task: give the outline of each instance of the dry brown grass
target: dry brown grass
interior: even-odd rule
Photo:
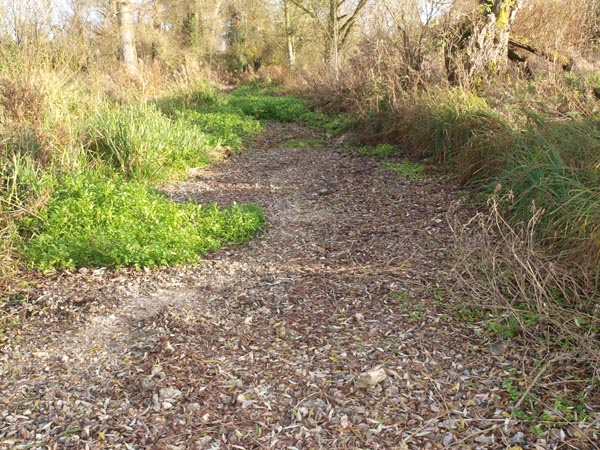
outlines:
[[[592,0],[529,0],[520,11],[513,26],[513,32],[518,36],[523,37],[538,46],[552,50],[575,52],[587,49],[594,34],[597,20],[595,12],[596,2]]]
[[[0,78],[0,123],[13,125],[28,124],[39,126],[43,119],[44,107],[45,100],[43,95],[39,90],[34,87],[30,81],[17,78]]]
[[[521,338],[530,340],[534,345],[545,344],[547,354],[563,353],[569,357],[589,362],[595,367],[600,366],[600,305],[598,301],[598,290],[589,268],[574,266],[572,262],[567,262],[559,255],[551,255],[541,249],[536,242],[537,226],[544,212],[532,205],[531,217],[528,222],[512,226],[504,219],[502,211],[511,201],[510,195],[501,197],[497,188],[496,194],[490,198],[488,211],[479,213],[465,223],[452,219],[457,251],[456,273],[460,281],[458,287],[484,308],[492,311],[494,316],[518,324]]]

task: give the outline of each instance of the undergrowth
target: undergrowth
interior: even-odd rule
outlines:
[[[486,99],[459,88],[415,94],[398,105],[394,117],[385,133],[386,139],[412,151],[415,156],[430,159],[453,169],[459,183],[487,187],[491,193],[499,183],[515,200],[503,212],[511,224],[528,219],[532,202],[545,211],[536,230],[536,237],[557,253],[595,267],[600,263],[600,195],[598,167],[600,163],[600,128],[595,117],[578,117],[564,120],[534,111],[519,104],[511,117],[495,110]]]
[[[85,266],[159,266],[197,261],[201,254],[225,245],[243,242],[260,230],[264,219],[259,208],[251,205],[241,205],[222,210],[215,205],[177,204],[158,194],[151,187],[183,179],[191,168],[202,167],[240,150],[244,137],[261,130],[265,120],[312,122],[317,117],[300,98],[253,86],[243,87],[227,95],[204,83],[175,90],[149,102],[133,101],[93,100],[81,90],[77,92],[87,100],[78,105],[79,96],[71,94],[72,85],[54,85],[53,98],[39,92],[31,82],[18,81],[2,84],[2,156],[0,170],[1,192],[0,198],[2,246],[0,250],[3,275],[8,274],[9,268],[24,264],[37,269],[74,268]],[[36,107],[30,115],[10,114],[13,106],[21,111]]]

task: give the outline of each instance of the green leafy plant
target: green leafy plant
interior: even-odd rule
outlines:
[[[202,206],[191,203],[181,204],[173,202],[140,183],[115,177],[102,179],[98,177],[81,175],[67,178],[38,216],[23,221],[21,231],[27,238],[22,251],[25,258],[37,269],[64,268],[74,268],[84,266],[99,266],[116,267],[129,265],[150,267],[198,261],[202,254],[225,245],[244,242],[260,231],[264,223],[264,217],[260,208],[252,205],[238,205],[225,209],[220,209],[215,205]]]
[[[287,148],[316,148],[325,147],[326,143],[320,139],[293,139],[288,141],[283,145]]]
[[[242,113],[222,112],[202,112],[195,110],[185,110],[178,113],[176,116],[190,127],[194,127],[203,133],[208,144],[212,146],[225,146],[240,150],[243,138],[249,134],[259,132],[262,128],[259,121]]]
[[[519,310],[515,309],[512,314],[502,318],[497,318],[490,320],[486,323],[486,327],[491,334],[505,337],[506,338],[512,338],[517,336],[522,332],[525,327],[537,324],[539,321],[539,315],[533,312],[524,310]]]
[[[359,149],[359,153],[364,156],[379,157],[388,157],[397,155],[398,151],[397,147],[391,144],[379,144],[374,147],[368,147],[364,146]]]
[[[416,179],[422,178],[424,175],[424,171],[425,167],[423,164],[410,162],[394,163],[387,162],[383,162],[378,165],[389,169],[400,175],[405,176],[409,178]]]
[[[297,122],[309,112],[307,101],[294,96],[282,96],[276,97],[265,95],[263,92],[255,94],[244,90],[235,92],[228,98],[228,103],[229,107],[237,108],[247,115],[260,120],[272,120],[282,122]]]

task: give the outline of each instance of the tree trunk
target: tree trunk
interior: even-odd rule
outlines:
[[[329,0],[329,5],[328,36],[330,43],[330,48],[327,56],[333,64],[336,82],[339,80],[339,60],[340,42],[339,37],[338,14],[338,0]]]
[[[325,36],[325,52],[324,56],[327,63],[333,64],[337,78],[340,64],[340,56],[360,13],[368,3],[368,0],[358,0],[353,7],[347,4],[347,0],[329,0],[327,9],[318,8],[311,2],[306,2],[302,0],[288,0],[315,20],[321,28]],[[352,8],[352,14],[345,13],[342,11]],[[322,18],[325,14],[326,18]]]
[[[472,17],[460,23],[451,39],[447,42],[445,59],[448,78],[452,84],[468,84],[475,79],[488,75],[495,75],[503,70],[508,60],[508,45],[510,33],[510,27],[523,0],[480,0],[480,6]]]
[[[296,61],[295,52],[294,38],[293,31],[291,28],[288,0],[283,0],[284,18],[284,23],[286,38],[288,60],[289,66],[294,66]]]
[[[129,2],[126,0],[118,0],[116,4],[120,41],[119,56],[127,71],[131,75],[135,75],[138,73],[137,58],[134,36],[132,15]]]

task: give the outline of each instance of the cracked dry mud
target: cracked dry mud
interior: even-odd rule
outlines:
[[[490,344],[478,323],[465,321],[456,313],[461,299],[447,294],[452,239],[445,217],[457,195],[446,181],[430,178],[418,180],[402,177],[351,150],[340,148],[287,149],[282,144],[288,139],[313,136],[314,132],[296,125],[271,124],[271,131],[255,141],[253,151],[199,173],[184,183],[166,188],[165,193],[177,201],[218,202],[254,202],[265,208],[269,229],[246,245],[221,250],[194,266],[147,271],[122,270],[115,272],[91,269],[42,277],[29,275],[26,306],[13,309],[25,322],[22,330],[4,341],[0,356],[0,448],[179,449],[281,449],[596,448],[594,423],[578,434],[567,426],[536,437],[525,423],[511,417],[508,398],[501,384],[507,376],[519,376],[527,382],[533,376],[534,364],[526,349]]]

